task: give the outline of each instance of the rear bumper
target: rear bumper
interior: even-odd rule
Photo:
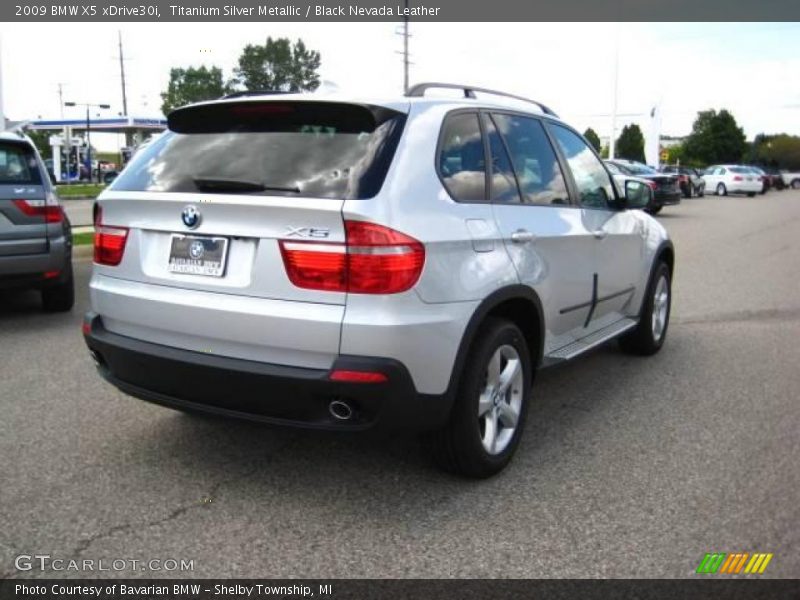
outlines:
[[[681,200],[682,194],[680,187],[673,192],[668,192],[656,191],[654,194],[654,200],[657,204],[662,205],[670,205],[679,204]]]
[[[64,237],[49,240],[48,251],[43,253],[5,256],[0,256],[0,289],[42,288],[64,282],[69,276],[71,257],[71,246]]]
[[[151,402],[184,411],[196,411],[266,423],[318,429],[358,431],[375,428],[417,432],[440,428],[446,420],[450,406],[446,397],[418,394],[407,369],[399,361],[382,358],[339,356],[330,370],[292,367],[217,356],[141,341],[107,331],[98,315],[89,312],[85,320],[85,340],[97,363],[99,374],[126,394]],[[384,373],[388,380],[382,383],[349,383],[329,381],[330,372],[338,369]],[[338,420],[328,411],[332,400],[346,401],[353,408],[354,416],[349,420]]]
[[[727,192],[730,194],[750,194],[762,192],[763,185],[760,181],[758,182],[739,184],[733,184],[728,188]]]

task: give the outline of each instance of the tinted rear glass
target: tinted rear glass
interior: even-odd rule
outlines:
[[[746,167],[730,167],[729,170],[734,173],[741,174],[752,174],[753,172],[752,170]]]
[[[635,163],[625,163],[624,168],[630,173],[636,175],[651,175],[659,173],[654,169],[646,165]]]
[[[326,102],[240,102],[191,107],[170,113],[168,131],[139,152],[128,167],[113,183],[112,189],[120,191],[189,192],[208,191],[208,182],[222,182],[219,192],[346,199],[371,198],[379,192],[395,152],[405,121],[405,115],[385,108]],[[224,182],[248,184],[239,188],[225,189]]]
[[[42,184],[41,176],[34,152],[25,144],[0,142],[0,184]]]

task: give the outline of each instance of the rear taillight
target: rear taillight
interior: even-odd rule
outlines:
[[[115,266],[119,265],[123,257],[128,233],[128,228],[102,224],[102,210],[98,208],[95,215],[94,252],[94,262],[98,264],[110,266]]]
[[[294,285],[301,288],[328,291],[346,291],[346,246],[342,244],[280,241],[280,247],[288,277]]]
[[[406,235],[384,226],[360,221],[345,221],[346,240],[345,244],[281,240],[280,247],[288,277],[296,287],[318,290],[370,294],[390,294],[403,292],[411,288],[418,280],[424,264],[425,252],[423,244]]]
[[[655,181],[649,180],[647,183],[647,184],[651,189],[655,191],[658,187]]]
[[[27,216],[36,217],[44,217],[45,223],[59,223],[63,221],[64,216],[62,207],[57,202],[54,196],[46,200],[25,200],[21,199],[13,200],[13,204],[22,212]]]
[[[688,180],[688,176],[684,175],[682,175],[679,177],[679,181],[682,183],[686,183]]]
[[[743,177],[737,175],[733,177],[733,181],[743,181]]]

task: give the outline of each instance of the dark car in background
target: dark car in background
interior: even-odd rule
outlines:
[[[612,175],[626,175],[645,179],[653,182],[654,204],[653,209],[647,210],[652,214],[656,214],[666,205],[672,205],[680,203],[682,194],[680,189],[678,175],[661,173],[649,166],[635,161],[618,159],[604,161]]]
[[[15,289],[36,289],[41,291],[44,310],[50,311],[69,311],[74,304],[74,287],[71,257],[72,251],[71,227],[56,194],[45,165],[30,139],[20,133],[0,132],[0,290]]]
[[[785,189],[785,186],[781,172],[777,168],[771,167],[762,167],[770,181],[771,188],[779,191]]]
[[[680,189],[685,198],[691,198],[696,196],[701,197],[705,195],[705,181],[700,171],[692,167],[672,165],[666,165],[661,168],[661,172],[669,174],[677,175]]]

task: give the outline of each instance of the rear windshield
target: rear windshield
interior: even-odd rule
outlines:
[[[26,144],[0,142],[0,184],[42,184],[39,167],[32,149]]]
[[[639,175],[649,175],[658,173],[654,169],[646,165],[635,163],[626,163],[623,168],[627,170],[630,174]]]
[[[328,102],[241,102],[206,105],[180,109],[170,114],[168,131],[139,152],[131,163],[112,185],[112,190],[129,191],[232,193],[343,199],[361,199],[373,197],[379,192],[395,152],[405,121],[405,115],[385,108]]]
[[[729,170],[734,173],[741,174],[751,174],[753,173],[752,169],[745,167],[731,167]]]

